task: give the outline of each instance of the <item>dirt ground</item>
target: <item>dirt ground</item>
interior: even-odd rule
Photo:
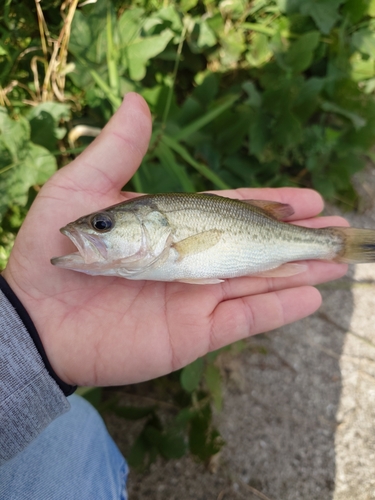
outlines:
[[[249,347],[229,363],[223,410],[217,417],[218,426],[227,444],[216,460],[214,473],[189,458],[166,462],[160,459],[144,474],[131,472],[129,480],[129,500],[136,500],[335,500],[375,500],[375,265],[362,265],[351,269],[345,278],[320,287],[324,299],[322,308],[314,315],[300,322],[249,340]],[[375,228],[375,170],[370,168],[355,180],[362,191],[364,214],[345,214],[353,226]],[[137,425],[130,425],[123,420],[112,417],[106,420],[109,429],[125,455],[138,430]],[[262,346],[265,354],[256,353],[253,346]]]

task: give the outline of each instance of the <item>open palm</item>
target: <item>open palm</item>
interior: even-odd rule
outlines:
[[[320,262],[310,262],[306,272],[289,278],[268,279],[251,277],[226,280],[223,284],[205,286],[171,283],[137,281],[108,277],[94,277],[56,268],[50,264],[51,257],[71,252],[72,244],[58,232],[59,228],[78,217],[132,197],[135,193],[121,193],[120,189],[133,175],[147,149],[151,128],[149,111],[143,100],[137,94],[128,94],[120,108],[100,135],[84,153],[68,166],[58,171],[42,189],[31,208],[17,238],[4,276],[33,319],[51,364],[61,379],[70,384],[91,385],[111,385],[133,383],[156,377],[181,367],[210,351],[250,335],[270,330],[308,315],[320,306],[320,294],[312,285],[342,276],[347,266]],[[314,191],[282,188],[278,189],[244,189],[220,193],[230,197],[274,200],[292,204],[296,213],[288,220],[311,227],[346,224],[341,218],[314,218],[322,209],[321,197]]]

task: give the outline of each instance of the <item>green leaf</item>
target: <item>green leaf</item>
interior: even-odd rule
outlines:
[[[183,165],[179,164],[176,160],[175,156],[172,151],[165,143],[162,138],[155,150],[155,155],[166,168],[167,172],[172,176],[176,177],[180,183],[181,187],[184,192],[196,192],[195,186],[189,177]]]
[[[260,187],[262,183],[259,184],[257,177],[261,170],[265,170],[264,166],[260,164],[256,157],[245,154],[241,150],[231,155],[226,155],[221,162],[221,167],[223,170],[223,175],[230,173],[234,175],[228,182],[234,187],[250,186],[255,187]],[[269,172],[265,175],[271,176]]]
[[[375,59],[375,40],[374,31],[366,28],[357,31],[353,34],[352,38],[352,42],[354,46],[361,52],[368,55],[373,59]]]
[[[369,0],[346,0],[342,10],[344,16],[347,16],[350,20],[351,23],[355,24],[361,20],[367,13],[369,9]]]
[[[30,123],[31,131],[31,140],[36,144],[43,146],[51,151],[55,150],[57,147],[57,140],[61,140],[66,135],[66,129],[59,126],[61,120],[67,121],[70,117],[70,110],[68,105],[66,104],[54,102],[44,102],[32,107],[27,115],[26,115]]]
[[[233,29],[228,32],[222,35],[220,39],[221,44],[223,48],[221,55],[221,60],[222,64],[226,67],[230,67],[238,64],[238,62],[246,48],[245,39],[243,32],[235,29]]]
[[[156,406],[143,407],[127,406],[116,406],[114,409],[114,413],[119,416],[125,419],[130,420],[138,420],[146,417],[153,414],[155,412]]]
[[[114,111],[115,110],[120,106],[121,102],[121,98],[113,92],[113,91],[109,86],[105,80],[100,76],[98,72],[92,69],[87,68],[88,70],[88,74],[90,74],[92,78],[98,86],[99,87],[103,90],[106,96],[111,103],[113,107]]]
[[[173,423],[173,427],[180,431],[184,430],[186,429],[188,425],[190,420],[195,416],[195,412],[192,408],[188,407],[187,408],[183,408],[176,416]]]
[[[306,120],[314,113],[318,106],[319,102],[318,97],[322,90],[325,82],[323,78],[312,77],[303,82],[299,88],[299,92],[294,101],[293,106],[293,110],[296,114],[301,120]]]
[[[375,76],[375,63],[374,59],[370,58],[366,58],[362,57],[360,53],[356,52],[351,58],[351,76],[354,81],[358,82],[362,82],[370,79]]]
[[[214,33],[219,37],[223,34],[224,30],[224,26],[225,26],[223,17],[220,12],[215,12],[212,16],[207,17],[207,23]]]
[[[26,145],[30,137],[30,126],[28,121],[24,117],[20,117],[18,120],[14,120],[9,117],[6,109],[0,106],[0,139],[2,146],[10,153],[12,161],[17,161],[18,156]],[[0,172],[3,166],[8,163],[4,151],[0,157]]]
[[[217,359],[220,354],[231,349],[231,345],[228,345],[214,351],[212,351],[206,354],[206,359],[209,364],[212,364]]]
[[[241,24],[242,28],[259,33],[261,34],[270,36],[274,36],[277,32],[275,28],[270,28],[270,27],[260,23],[248,23],[246,22]]]
[[[186,454],[187,450],[187,445],[183,436],[172,433],[165,433],[161,442],[159,446],[159,450],[162,456],[167,459],[176,459],[180,458]]]
[[[204,177],[212,182],[217,188],[222,189],[229,189],[229,186],[215,173],[209,168],[205,165],[194,160],[194,159],[185,148],[178,143],[175,139],[165,135],[163,137],[163,142],[169,146],[172,150],[178,154],[190,165],[195,169]]]
[[[353,175],[364,168],[366,163],[364,158],[358,155],[350,153],[344,156],[337,155],[337,159],[332,161],[330,168],[332,176],[336,179],[337,184],[339,185],[340,189],[345,190],[347,186],[351,184],[351,179]]]
[[[204,362],[204,358],[198,358],[198,359],[181,370],[180,381],[182,386],[187,392],[191,392],[197,389],[200,383],[203,374]]]
[[[366,119],[358,114],[348,110],[332,102],[325,101],[320,105],[324,111],[336,113],[343,116],[352,122],[353,125],[357,130],[362,128],[367,124]]]
[[[41,185],[45,183],[53,174],[57,170],[57,166],[55,157],[46,149],[40,146],[34,144],[30,142],[26,157],[24,161],[24,166],[32,167],[34,175],[32,185]]]
[[[169,176],[165,167],[159,163],[156,162],[155,159],[152,160],[147,157],[142,163],[141,166],[136,173],[138,174],[138,179],[136,179],[137,185],[135,186],[137,192],[159,193],[162,192],[178,192],[181,188],[181,184],[176,176]],[[133,184],[135,180],[133,176],[132,180]]]
[[[270,135],[269,128],[271,123],[270,118],[266,112],[262,108],[259,111],[255,113],[253,119],[250,124],[249,129],[249,150],[251,154],[253,154],[259,158],[261,158],[269,139]]]
[[[183,128],[185,126],[194,121],[200,117],[204,111],[204,108],[200,101],[194,96],[189,96],[184,102],[178,113],[176,117],[176,121],[179,127]]]
[[[285,61],[288,66],[296,73],[302,72],[308,68],[311,64],[313,59],[314,51],[319,43],[320,35],[318,31],[311,31],[311,32],[301,35],[297,41],[292,43],[285,57]]]
[[[189,447],[191,452],[204,462],[208,461],[212,456],[219,452],[224,444],[224,442],[219,433],[212,425],[212,413],[209,405],[206,405],[191,419],[189,435]]]
[[[71,109],[68,104],[50,101],[46,102],[40,103],[36,106],[31,107],[29,111],[26,116],[30,122],[33,118],[37,118],[42,111],[47,112],[53,119],[56,126],[58,125],[61,120],[70,120]]]
[[[262,103],[262,99],[261,94],[256,88],[253,82],[249,81],[242,83],[242,86],[243,90],[247,93],[249,97],[246,102],[252,107],[256,108],[260,107]]]
[[[90,10],[84,13],[80,10],[76,10],[74,15],[70,32],[69,49],[75,56],[80,56],[93,63],[100,63],[105,61],[107,50],[106,32],[107,8],[113,11],[109,2],[104,1],[97,2],[92,6]]]
[[[198,0],[181,0],[180,3],[180,7],[182,12],[188,12],[188,11],[196,6],[198,2]]]
[[[226,16],[229,16],[234,19],[238,19],[239,18],[243,15],[244,9],[246,9],[247,3],[243,0],[222,0],[220,3],[220,9],[222,13]]]
[[[222,162],[223,156],[221,152],[217,146],[217,141],[211,141],[207,142],[207,136],[202,136],[202,142],[197,143],[195,150],[195,154],[200,157],[203,162],[213,171],[222,173]]]
[[[152,112],[159,115],[162,115],[167,101],[169,89],[167,86],[161,85],[157,85],[151,88],[143,88],[141,92],[142,95],[145,99],[151,108]]]
[[[114,46],[114,30],[113,26],[115,22],[115,19],[110,5],[108,2],[107,6],[106,25],[106,37],[107,47],[106,58],[107,62],[108,74],[109,85],[112,90],[115,94],[119,95],[120,91],[120,83],[118,69],[118,52]]]
[[[325,177],[313,175],[312,178],[313,184],[313,186],[325,199],[330,200],[328,199],[333,199],[336,192],[336,188],[334,182],[330,179]]]
[[[221,118],[227,120],[227,123],[232,123],[232,127],[222,127],[220,131],[217,135],[216,146],[219,151],[226,154],[231,154],[240,149],[244,142],[245,136],[247,134],[249,125],[254,113],[252,109],[249,106],[243,105],[237,107],[236,112],[232,112],[231,110],[227,110],[226,112]]]
[[[0,108],[0,221],[10,204],[17,204],[23,206],[27,203],[29,190],[31,186],[44,183],[55,171],[57,167],[55,157],[46,149],[40,146],[33,144],[30,140],[30,129],[28,121],[21,116],[17,121],[11,119],[4,108]]]
[[[375,0],[371,0],[368,2],[369,1],[365,2],[368,4],[368,10],[367,12],[369,16],[374,17],[375,17]]]
[[[332,28],[335,24],[340,18],[339,7],[345,0],[303,0],[300,5],[300,12],[305,15],[310,15],[314,20],[320,31],[324,34],[329,34]]]
[[[149,451],[147,444],[144,439],[142,433],[136,440],[133,444],[127,457],[127,462],[128,460],[129,465],[135,468],[139,468],[144,465],[147,453]]]
[[[204,20],[200,20],[199,25],[198,23],[199,29],[199,34],[196,45],[201,49],[203,49],[215,46],[217,43],[217,39],[215,34],[209,26],[207,22]]]
[[[246,59],[251,67],[259,67],[263,65],[271,59],[273,55],[269,42],[269,37],[264,34],[260,33],[255,33],[253,36],[251,45],[250,46],[250,50],[246,54]]]
[[[17,204],[24,206],[27,204],[29,188],[35,185],[42,184],[55,172],[57,167],[55,157],[46,149],[29,142],[27,146],[21,152],[22,157],[18,159],[14,162],[0,169],[0,221],[10,204]],[[2,149],[0,145],[0,154]]]
[[[137,81],[142,80],[146,73],[146,67],[150,59],[161,53],[165,48],[174,35],[170,29],[165,29],[160,35],[137,39],[129,45],[127,47],[125,57],[123,61],[128,67],[130,78]]]
[[[166,459],[174,459],[181,458],[187,452],[187,447],[183,436],[179,434],[174,431],[167,432],[163,432],[153,427],[149,426],[145,429],[144,434],[145,438],[157,448],[159,453]]]
[[[220,80],[218,75],[213,73],[208,72],[204,76],[203,80],[200,80],[199,84],[194,90],[193,94],[194,98],[198,99],[202,105],[207,106],[215,99],[219,90],[219,86]]]
[[[119,51],[123,49],[137,38],[140,32],[143,23],[144,9],[140,8],[132,8],[125,10],[119,19],[117,24],[120,41]]]
[[[88,47],[92,46],[93,43],[89,24],[86,18],[83,13],[79,9],[75,13],[72,23],[70,36],[69,43],[69,50],[76,54],[84,54]]]
[[[293,112],[289,110],[285,110],[284,114],[275,122],[274,131],[274,138],[275,144],[285,148],[296,146],[301,139],[303,133],[301,123]]]
[[[217,410],[221,410],[222,406],[223,399],[222,388],[222,377],[219,368],[212,364],[208,364],[205,371],[205,382],[212,398],[215,406]]]
[[[181,16],[178,10],[172,5],[158,9],[156,15],[157,19],[161,19],[161,20],[169,22],[169,27],[176,32],[180,32],[182,28],[182,21]]]
[[[192,134],[196,132],[205,126],[212,121],[229,108],[238,100],[239,96],[237,95],[229,95],[222,100],[222,102],[213,107],[202,116],[182,129],[173,136],[174,140],[179,141],[183,140],[187,138]]]

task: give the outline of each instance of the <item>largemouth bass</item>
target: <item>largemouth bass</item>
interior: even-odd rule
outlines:
[[[253,200],[242,201],[209,194],[158,194],[138,197],[80,218],[61,229],[62,233],[70,238],[77,248],[78,252],[52,259],[52,265],[93,275],[118,276],[134,280],[176,281],[201,284],[217,283],[228,278],[251,275],[268,276],[287,276],[301,272],[307,267],[295,262],[310,259],[320,259],[351,263],[375,262],[375,230],[335,227],[313,229],[298,226],[281,221],[293,213],[291,206],[273,202]]]

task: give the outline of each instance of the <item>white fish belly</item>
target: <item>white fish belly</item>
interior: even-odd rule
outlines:
[[[288,262],[311,259],[329,259],[334,257],[335,252],[318,242],[300,243],[291,247],[290,242],[279,240],[272,243],[251,242],[247,239],[241,242],[237,240],[235,244],[230,238],[226,238],[213,247],[198,253],[186,255],[181,258],[175,249],[171,248],[168,259],[163,262],[157,262],[151,267],[136,275],[134,279],[169,281],[184,279],[221,278],[223,279],[255,274],[277,268],[281,265]]]

